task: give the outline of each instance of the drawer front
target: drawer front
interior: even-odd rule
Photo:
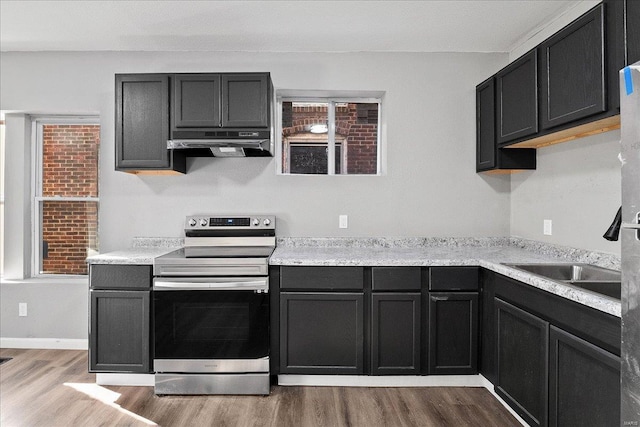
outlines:
[[[430,278],[429,291],[477,291],[479,286],[479,267],[432,267],[429,274]]]
[[[152,266],[148,265],[125,265],[103,264],[95,264],[90,266],[90,287],[93,289],[139,289],[150,290],[152,285]]]
[[[285,266],[281,268],[281,275],[280,288],[290,290],[360,290],[364,288],[364,271],[363,267],[345,267],[307,266],[293,267]]]
[[[419,291],[421,288],[421,271],[420,267],[372,267],[372,289],[375,291]]]

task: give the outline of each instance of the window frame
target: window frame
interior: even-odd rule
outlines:
[[[276,96],[276,174],[286,176],[346,176],[371,177],[384,175],[383,164],[383,156],[384,152],[383,145],[383,104],[384,92],[357,92],[353,93],[316,91],[279,90]],[[324,103],[328,104],[327,160],[327,174],[306,174],[285,172],[283,161],[284,142],[282,136],[282,112],[283,102],[310,103]],[[335,173],[335,154],[336,134],[335,105],[340,103],[376,103],[378,107],[378,117],[376,161],[376,174],[360,174]],[[347,153],[346,147],[343,143],[342,153],[343,159]],[[342,168],[346,170],[347,165],[343,164]]]
[[[98,197],[74,197],[52,196],[42,196],[43,162],[44,143],[43,136],[43,126],[48,125],[96,125],[101,126],[99,116],[46,116],[40,117],[32,116],[32,129],[31,136],[32,142],[31,165],[32,169],[31,178],[31,237],[32,241],[31,260],[31,278],[84,278],[88,275],[74,274],[63,274],[41,273],[42,255],[42,204],[47,201],[69,201],[96,202],[99,206],[99,184],[98,188]],[[100,168],[98,160],[97,171],[97,178],[99,183]],[[97,222],[99,223],[99,208],[98,210]]]

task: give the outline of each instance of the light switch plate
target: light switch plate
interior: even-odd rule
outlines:
[[[543,222],[543,231],[544,235],[552,235],[552,220],[546,220],[546,218]]]
[[[27,303],[19,303],[19,317],[26,317],[27,315]]]
[[[344,228],[344,229],[348,228],[348,215],[339,215],[339,228]]]

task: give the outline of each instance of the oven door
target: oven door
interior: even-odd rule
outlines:
[[[186,364],[192,359],[221,360],[218,365],[233,364],[233,359],[241,363],[247,359],[263,359],[269,357],[269,307],[268,278],[264,277],[236,278],[217,278],[158,278],[154,279],[153,306],[154,332],[154,360],[156,371],[163,365],[162,360],[168,359],[180,365],[180,360]],[[199,371],[210,371],[204,366]]]

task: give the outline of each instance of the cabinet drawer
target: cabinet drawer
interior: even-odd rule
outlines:
[[[375,291],[419,291],[421,288],[421,271],[420,267],[372,267],[372,289]]]
[[[151,289],[152,279],[152,267],[149,265],[122,265],[99,264],[90,266],[90,287],[93,289]]]
[[[363,267],[327,267],[323,266],[315,267],[290,267],[286,266],[281,268],[281,275],[280,288],[291,290],[360,290],[364,288],[363,271]]]
[[[479,267],[432,267],[430,270],[429,291],[477,291],[479,282]]]

